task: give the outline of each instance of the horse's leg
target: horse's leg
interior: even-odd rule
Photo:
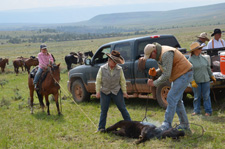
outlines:
[[[47,112],[49,116],[50,114],[49,106],[50,104],[48,99],[48,95],[45,95],[45,97],[47,108]]]
[[[67,67],[68,72],[71,68],[71,64],[68,63],[67,66]]]
[[[16,73],[17,76],[19,72],[19,67],[16,67],[16,71],[15,69]]]
[[[40,91],[36,91],[39,101],[40,105],[42,109],[42,112],[44,112],[44,106],[45,108],[43,101],[43,96],[38,92]]]
[[[27,68],[28,74],[30,74],[30,67],[28,65]]]
[[[31,89],[30,90],[30,102],[31,110],[31,114],[33,114],[33,91],[35,90]]]
[[[58,115],[62,115],[61,114],[59,107],[58,97],[58,93],[56,94],[54,94],[54,98],[55,100],[58,113]]]
[[[15,65],[14,67],[14,70],[17,75],[16,69]]]

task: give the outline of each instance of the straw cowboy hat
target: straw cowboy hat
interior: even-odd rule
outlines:
[[[125,62],[124,58],[120,55],[120,52],[113,50],[110,55],[110,53],[105,54],[116,63],[119,64],[124,64]]]
[[[195,37],[202,38],[203,38],[207,40],[208,42],[209,40],[208,36],[207,38],[207,33],[205,32],[203,32],[198,36]]]
[[[190,46],[190,51],[188,52],[192,52],[198,49],[200,49],[204,47],[204,44],[202,47],[199,42],[193,42]]]

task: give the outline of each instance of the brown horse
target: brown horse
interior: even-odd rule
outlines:
[[[26,60],[25,61],[25,67],[27,70],[29,75],[30,71],[31,66],[37,66],[39,63],[37,58],[30,58]]]
[[[42,73],[47,75],[46,76],[44,80],[40,83],[41,79],[40,77],[38,84],[39,83],[42,84],[37,86],[39,86],[39,90],[36,90],[39,100],[41,106],[43,111],[44,111],[43,95],[44,97],[45,95],[45,99],[47,107],[47,111],[48,115],[50,115],[49,106],[50,104],[48,98],[49,95],[52,94],[54,95],[55,103],[56,101],[56,106],[58,111],[58,115],[62,114],[61,113],[59,108],[58,97],[59,94],[58,91],[60,88],[59,84],[58,83],[60,79],[60,70],[59,68],[60,64],[56,65],[54,65],[50,66],[48,70],[47,70]],[[28,84],[30,92],[30,100],[31,110],[31,114],[33,114],[33,96],[34,88],[33,79],[29,74],[28,83]]]
[[[6,64],[10,64],[8,63],[8,59],[4,58],[6,59],[2,59],[0,62],[1,71],[4,72],[4,71]]]
[[[25,64],[24,61],[20,59],[17,59],[13,61],[14,70],[17,76],[19,72],[19,67],[21,67],[23,72],[23,66],[24,68]]]

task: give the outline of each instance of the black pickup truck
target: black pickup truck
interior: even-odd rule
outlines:
[[[176,38],[172,35],[154,35],[152,36],[140,37],[117,41],[108,43],[101,46],[96,52],[92,58],[85,61],[85,65],[78,66],[70,70],[69,73],[68,90],[72,93],[73,97],[76,102],[81,102],[87,100],[89,100],[91,95],[95,97],[95,86],[96,76],[100,66],[107,62],[108,56],[107,58],[106,53],[110,53],[113,49],[119,51],[125,60],[125,64],[120,65],[123,69],[126,80],[127,87],[127,91],[130,98],[149,98],[157,100],[160,106],[165,108],[167,105],[166,97],[168,92],[170,88],[170,84],[169,81],[166,82],[152,91],[151,91],[150,87],[146,85],[147,80],[150,76],[148,74],[148,70],[153,67],[158,68],[157,62],[153,59],[149,59],[146,61],[144,71],[140,71],[138,68],[138,62],[139,58],[143,56],[144,52],[144,47],[148,44],[155,42],[157,42],[162,45],[166,45],[174,47],[179,49],[182,53],[186,53],[186,49],[182,49]]]

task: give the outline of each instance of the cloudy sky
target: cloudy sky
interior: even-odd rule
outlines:
[[[43,8],[54,7],[70,7],[81,8],[88,7],[105,6],[126,5],[132,5],[136,4],[140,6],[143,5],[148,6],[149,4],[149,8],[155,11],[156,10],[169,10],[179,8],[183,8],[190,7],[207,5],[225,2],[225,0],[190,0],[186,1],[178,0],[121,0],[70,0],[0,0],[0,11],[8,10],[23,9]],[[144,11],[148,8],[147,7],[143,7]],[[161,7],[153,7],[154,5],[159,6]],[[138,8],[141,9],[143,8]]]
[[[163,0],[0,0],[0,24],[5,23],[42,23],[46,24],[57,23],[65,23],[78,22],[88,20],[98,15],[103,14],[119,13],[128,12],[153,11],[163,11],[179,9],[192,7],[209,5],[221,3],[225,3],[225,0]]]

